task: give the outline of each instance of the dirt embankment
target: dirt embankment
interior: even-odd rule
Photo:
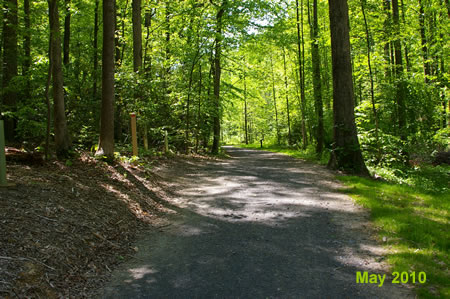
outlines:
[[[122,163],[110,165],[95,160],[86,154],[65,163],[55,161],[39,164],[8,162],[7,179],[17,185],[12,188],[0,189],[0,297],[12,298],[17,297],[53,298],[58,297],[89,297],[92,292],[109,274],[116,265],[130,256],[136,251],[131,245],[139,231],[164,225],[163,215],[167,212],[158,202],[155,174],[149,168]]]

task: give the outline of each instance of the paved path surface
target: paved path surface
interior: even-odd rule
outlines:
[[[173,224],[144,236],[137,244],[138,252],[135,258],[121,266],[113,275],[112,279],[102,291],[103,298],[399,298],[414,297],[411,291],[385,280],[384,286],[355,284],[356,271],[368,271],[372,273],[385,273],[385,266],[380,262],[382,249],[369,237],[370,228],[367,224],[367,214],[347,197],[335,191],[339,186],[333,179],[333,175],[322,167],[297,160],[281,154],[226,147],[232,158],[220,161],[183,161],[161,170],[161,175],[168,180],[168,188],[171,194],[169,202],[178,212],[170,218]]]

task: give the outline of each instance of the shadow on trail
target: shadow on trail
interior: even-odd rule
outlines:
[[[201,163],[189,161],[180,162],[176,169],[166,172],[172,180],[170,207],[174,207],[181,215],[175,217],[173,225],[147,235],[137,244],[138,252],[135,259],[123,265],[121,270],[114,273],[112,280],[103,291],[103,298],[257,298],[338,298],[361,297],[395,298],[406,297],[410,294],[385,280],[384,286],[355,284],[356,271],[383,272],[377,261],[377,245],[364,235],[365,216],[362,211],[354,208],[352,203],[343,195],[332,191],[330,183],[331,175],[324,169],[282,155],[264,152],[227,148],[233,159],[216,162]]]

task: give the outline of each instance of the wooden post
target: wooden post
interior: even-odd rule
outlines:
[[[164,135],[164,139],[165,149],[164,147],[165,153],[168,153],[169,149],[168,142],[168,135],[167,131],[165,131]]]
[[[132,142],[132,146],[133,156],[138,156],[137,136],[136,129],[136,115],[135,113],[131,113],[131,124]]]

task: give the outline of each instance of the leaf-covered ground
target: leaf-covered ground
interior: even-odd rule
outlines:
[[[131,244],[140,231],[166,225],[163,216],[167,212],[158,202],[156,174],[152,173],[148,166],[136,166],[124,162],[111,165],[95,160],[88,155],[83,154],[78,158],[63,162],[48,162],[42,165],[30,165],[13,162],[8,162],[7,175],[9,181],[15,183],[16,187],[0,190],[0,297],[10,298],[15,297],[51,298],[60,297],[90,297],[97,286],[103,281],[119,262],[128,258],[135,250]]]

